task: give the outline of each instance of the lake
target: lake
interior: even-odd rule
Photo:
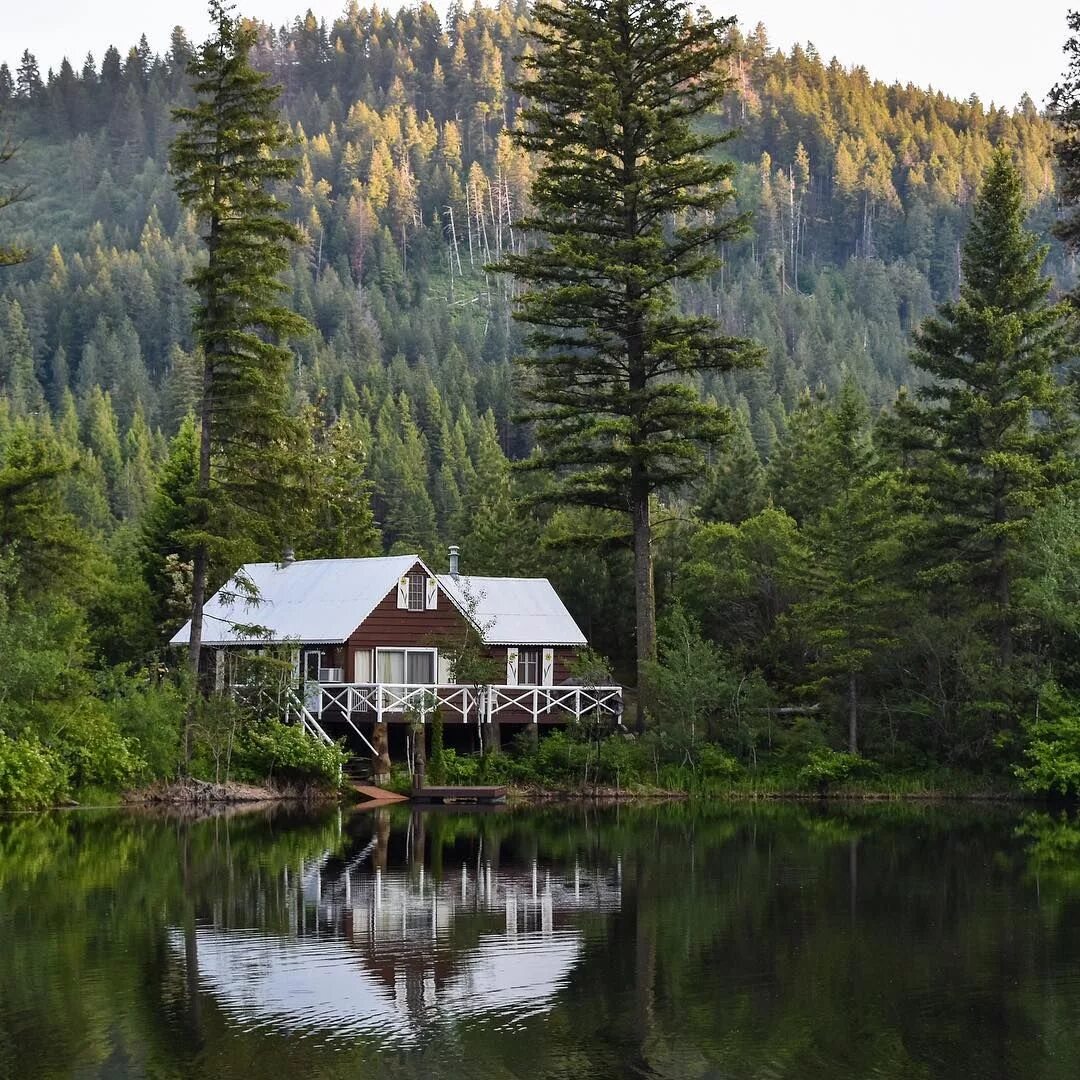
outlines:
[[[710,1078],[1076,1078],[1080,1073],[1080,827],[1052,814],[984,806],[666,805],[458,812],[263,810],[195,822],[151,813],[91,810],[0,819],[0,1077],[215,1078]]]

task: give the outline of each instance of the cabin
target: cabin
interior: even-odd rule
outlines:
[[[285,719],[297,719],[316,737],[357,739],[377,757],[387,744],[388,726],[426,724],[437,709],[446,727],[470,725],[470,742],[450,736],[448,744],[490,746],[523,728],[563,724],[589,716],[621,723],[622,695],[620,686],[585,686],[572,676],[572,662],[588,642],[548,580],[460,575],[457,548],[450,548],[450,574],[436,575],[418,555],[346,559],[295,560],[288,551],[281,562],[245,564],[205,605],[203,639],[209,677],[219,690],[244,687],[242,657],[274,650],[290,658],[292,670],[283,699]],[[455,659],[470,640],[470,654],[483,659],[484,682],[460,678]],[[190,621],[173,636],[171,645],[186,646],[190,633]]]

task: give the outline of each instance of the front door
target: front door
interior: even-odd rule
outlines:
[[[303,658],[303,669],[305,705],[310,713],[317,715],[321,712],[321,689],[319,681],[319,671],[321,666],[322,650],[305,650]]]

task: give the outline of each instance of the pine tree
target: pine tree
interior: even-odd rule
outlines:
[[[1071,393],[1058,376],[1074,367],[1072,316],[1067,305],[1048,300],[1052,282],[1040,272],[1047,250],[1025,229],[1020,176],[1006,149],[1000,149],[987,171],[963,251],[963,282],[958,300],[944,304],[917,330],[914,363],[932,379],[900,411],[914,478],[926,488],[931,520],[928,582],[937,590],[963,589],[971,608],[984,607],[984,621],[992,631],[1000,665],[1007,667],[1013,655],[1016,615],[1013,596],[1017,560],[1032,513],[1060,487],[1076,481],[1075,449],[1078,435]]]
[[[198,673],[202,636],[202,614],[212,560],[225,566],[253,547],[266,550],[283,540],[282,530],[295,506],[300,424],[288,414],[287,375],[291,354],[280,340],[307,332],[309,325],[279,302],[284,287],[278,277],[288,266],[290,246],[300,240],[297,230],[282,217],[283,206],[268,188],[294,175],[295,163],[282,154],[290,140],[275,107],[279,92],[248,60],[256,36],[253,27],[235,22],[221,0],[211,0],[209,7],[215,32],[188,64],[198,102],[173,114],[182,127],[172,146],[170,158],[180,199],[204,224],[208,261],[190,279],[199,296],[195,324],[204,359],[199,418],[201,423],[199,469],[193,517],[194,563],[189,666]],[[191,751],[187,732],[184,752]]]
[[[692,17],[684,0],[572,0],[559,4],[538,2],[533,37],[540,49],[522,58],[526,78],[516,89],[529,97],[518,144],[545,157],[531,191],[536,212],[520,224],[543,240],[534,251],[505,258],[499,267],[528,284],[515,315],[529,327],[528,390],[539,447],[537,464],[559,475],[558,498],[626,513],[632,520],[635,557],[636,641],[639,681],[656,652],[650,496],[694,477],[702,466],[701,446],[721,440],[729,424],[724,411],[699,399],[687,380],[695,372],[724,370],[752,361],[756,351],[745,342],[727,337],[712,318],[677,313],[672,288],[674,283],[705,276],[717,266],[716,245],[741,231],[745,222],[731,215],[733,166],[705,156],[726,140],[725,136],[699,133],[692,123],[720,100],[728,87],[724,34],[732,21]]]
[[[861,721],[861,680],[867,668],[894,644],[904,593],[896,581],[903,548],[901,523],[898,519],[897,474],[881,469],[870,435],[867,408],[852,379],[846,379],[837,402],[825,413],[818,461],[830,479],[831,499],[802,531],[809,555],[806,565],[804,588],[808,597],[793,608],[790,617],[813,654],[812,670],[820,684],[837,683],[846,704],[848,751],[858,753]]]
[[[186,583],[194,562],[192,516],[195,500],[199,461],[199,436],[193,418],[187,417],[169,444],[168,454],[158,476],[155,491],[139,524],[140,532],[139,557],[143,578],[149,587],[154,607],[154,622],[164,631],[173,632],[184,619],[176,602],[178,575],[184,582],[183,598],[188,611],[190,606]]]
[[[1067,15],[1067,25],[1073,36],[1067,40],[1064,48],[1068,61],[1068,68],[1061,82],[1055,85],[1049,95],[1050,112],[1060,135],[1054,147],[1059,167],[1061,201],[1070,211],[1059,221],[1055,230],[1058,236],[1074,249],[1080,246],[1080,11],[1070,11]]]
[[[3,240],[0,244],[0,267],[14,265],[25,261],[30,255],[29,249]],[[24,183],[16,185],[0,186],[0,211],[26,197],[27,187]],[[0,167],[7,165],[15,155],[16,146],[5,134],[0,139]]]
[[[730,445],[707,470],[697,504],[698,515],[706,522],[725,522],[737,524],[759,513],[766,506],[765,473],[746,416],[738,410],[734,417],[734,428]]]

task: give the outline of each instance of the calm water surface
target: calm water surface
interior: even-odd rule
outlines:
[[[194,823],[160,816],[91,811],[0,820],[0,1077],[401,1078],[931,1078],[1069,1078],[1080,1077],[1080,829],[1059,818],[979,807],[623,807],[494,813],[254,813]]]

